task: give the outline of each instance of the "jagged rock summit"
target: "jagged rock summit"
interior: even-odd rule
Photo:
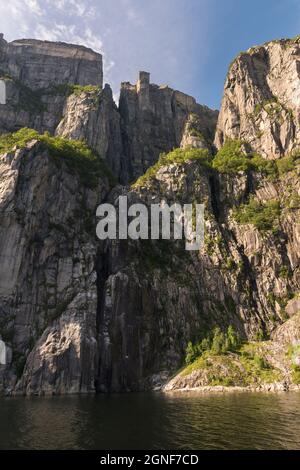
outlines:
[[[218,113],[196,103],[194,98],[169,88],[150,84],[150,73],[140,72],[139,79],[135,86],[125,82],[121,86],[120,108],[114,104],[112,92],[107,83],[103,89],[103,77],[102,56],[82,46],[27,39],[19,40],[8,43],[1,37],[0,48],[0,87],[5,87],[6,101],[2,106],[0,116],[0,132],[8,132],[15,131],[23,127],[33,128],[42,133],[46,131],[72,139],[84,139],[110,167],[117,178],[123,183],[136,179],[157,161],[161,152],[167,152],[181,145],[211,146],[214,135]]]
[[[218,122],[215,143],[219,149],[227,139],[241,139],[246,141],[253,151],[259,152],[264,157],[270,159],[276,159],[298,148],[300,144],[300,116],[299,112],[300,102],[300,71],[299,67],[300,47],[300,37],[295,38],[272,41],[260,46],[253,47],[246,52],[239,54],[230,66],[226,80],[220,114]]]
[[[191,144],[196,147],[211,147],[214,135],[218,113],[205,106],[198,104],[194,98],[178,91],[172,89],[167,86],[160,86],[150,83],[150,74],[146,72],[140,72],[138,81],[136,85],[125,82],[121,84],[120,104],[119,108],[123,123],[124,147],[124,154],[129,166],[129,174],[131,179],[141,175],[152,165],[157,161],[160,153],[169,151],[175,148]]]

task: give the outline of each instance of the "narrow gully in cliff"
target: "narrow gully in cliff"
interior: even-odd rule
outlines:
[[[100,244],[97,254],[96,264],[97,282],[97,305],[96,326],[98,350],[98,361],[96,370],[97,375],[95,378],[95,389],[97,393],[103,391],[103,387],[108,388],[110,381],[109,373],[107,371],[104,379],[102,372],[102,346],[104,339],[104,318],[105,296],[105,288],[106,282],[110,274],[109,251],[109,243],[105,241]]]

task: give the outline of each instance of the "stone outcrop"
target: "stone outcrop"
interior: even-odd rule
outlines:
[[[0,105],[0,132],[10,132],[25,127],[33,128],[42,133],[47,131],[53,134],[62,117],[64,106],[71,86],[76,85],[82,86],[91,85],[102,87],[103,78],[102,63],[102,56],[85,47],[60,43],[32,40],[20,40],[7,43],[3,38],[0,43],[0,81],[5,88],[6,102]]]
[[[23,85],[28,87],[33,90],[40,90],[54,85],[63,84],[94,85],[102,87],[103,80],[102,61],[102,55],[82,46],[29,39],[18,40],[8,43],[3,38],[0,44],[0,71],[15,80],[21,81]]]
[[[296,367],[300,365],[300,313],[298,309],[298,313],[274,330],[269,341],[253,343],[242,347],[243,354],[231,353],[222,358],[207,354],[206,358],[198,363],[198,367],[188,367],[169,380],[163,388],[165,392],[187,391],[210,392],[219,392],[223,393],[236,391],[273,392],[300,391],[299,381],[294,379]],[[253,358],[259,359],[263,369],[255,368],[251,371]],[[219,380],[223,384],[227,382],[227,385],[211,385],[214,381]]]
[[[116,178],[123,182],[127,181],[126,163],[123,157],[123,147],[120,122],[121,118],[113,99],[111,88],[106,84],[103,90],[83,91],[82,93],[70,95],[66,102],[63,112],[63,117],[56,130],[56,134],[70,139],[77,140],[84,139],[93,150],[108,164]]]
[[[48,152],[38,142],[32,141],[25,149],[2,155],[0,161],[0,319],[2,340],[14,351],[7,365],[3,381],[8,390],[16,387],[17,380],[23,377],[18,388],[29,393],[90,391],[94,389],[94,364],[96,357],[97,274],[95,270],[97,247],[94,225],[96,207],[109,191],[108,181],[100,180],[96,190],[85,186],[79,177],[66,166],[59,167]],[[27,357],[27,364],[22,374]]]
[[[157,161],[161,153],[170,151],[177,147],[211,148],[218,113],[200,105],[191,97],[167,87],[150,84],[149,74],[141,71],[138,83],[134,85],[122,83],[119,110],[114,103],[110,86],[106,85],[102,93],[83,93],[79,96],[71,95],[67,101],[63,112],[64,116],[57,128],[56,133],[72,139],[85,139],[89,144],[108,164],[120,181],[125,184],[140,176],[152,165]]]
[[[127,83],[122,84],[119,110],[115,104],[109,84],[102,89],[103,78],[102,63],[102,56],[82,46],[33,40],[19,40],[8,43],[2,38],[0,45],[0,95],[5,95],[7,102],[0,104],[0,133],[15,131],[24,127],[33,128],[42,133],[46,131],[72,139],[85,139],[97,154],[108,163],[114,174],[123,184],[140,176],[150,166],[157,161],[161,152],[167,152],[176,147],[191,145],[195,147],[211,146],[218,113],[196,103],[194,98],[166,87],[149,84],[149,74],[142,72],[136,87]]]
[[[187,131],[186,127],[187,123],[195,122],[194,131],[199,138],[200,147],[204,145],[211,145],[217,120],[218,112],[198,104],[192,97],[172,89],[167,86],[161,86],[150,84],[150,74],[145,72],[141,72],[136,86],[124,81],[121,86],[120,103],[120,112],[122,119],[122,130],[124,142],[124,154],[129,170],[129,180],[134,179],[144,173],[146,169],[157,161],[160,153],[167,152],[181,145],[186,139]]]
[[[226,80],[223,99],[217,129],[215,143],[218,148],[222,146],[226,139],[242,139],[249,143],[252,149],[269,159],[275,159],[299,147],[300,142],[299,97],[300,78],[299,69],[300,39],[296,38],[292,40],[281,40],[272,42],[252,48],[237,57],[230,67]]]

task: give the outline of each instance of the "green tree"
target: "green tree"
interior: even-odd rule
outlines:
[[[226,338],[224,334],[219,327],[215,327],[213,334],[213,337],[211,349],[212,354],[217,355],[218,355],[222,354],[226,352]]]
[[[240,339],[238,335],[235,331],[233,327],[230,325],[228,328],[226,338],[226,349],[233,352],[237,350],[239,348],[240,344]]]

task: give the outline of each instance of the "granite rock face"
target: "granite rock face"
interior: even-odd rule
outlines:
[[[115,104],[109,84],[102,89],[103,78],[102,63],[102,56],[82,46],[33,40],[19,40],[8,43],[2,38],[0,44],[0,86],[5,88],[6,102],[0,105],[0,133],[15,131],[24,127],[33,128],[42,133],[46,131],[72,139],[85,139],[91,147],[109,166],[120,182],[125,183],[138,177],[150,166],[157,161],[161,152],[169,151],[181,145],[191,145],[195,147],[211,146],[215,129],[218,113],[196,103],[194,98],[169,88],[149,84],[149,74],[142,72],[136,87],[126,83],[122,84],[119,109]]]
[[[122,83],[119,110],[114,103],[109,85],[105,86],[103,92],[92,98],[90,94],[69,97],[64,110],[64,117],[56,129],[56,133],[72,139],[84,138],[95,151],[106,160],[108,164],[120,181],[125,184],[140,176],[152,165],[158,160],[160,153],[170,151],[174,148],[190,146],[197,148],[211,148],[218,113],[196,103],[194,98],[174,90],[149,83],[149,74],[145,72],[140,72],[140,79],[136,85]]]
[[[213,139],[218,113],[196,103],[195,99],[178,91],[175,91],[167,86],[161,86],[150,84],[150,74],[145,72],[141,72],[136,86],[126,82],[121,84],[120,105],[120,112],[122,119],[122,130],[124,146],[124,153],[128,166],[129,180],[135,179],[146,171],[146,169],[157,161],[160,153],[169,151],[181,145],[186,140],[188,131],[186,127],[188,121],[192,122],[194,116],[195,131],[200,138],[201,145],[210,145]]]
[[[273,183],[252,173],[233,176],[213,174],[210,170],[204,170],[198,163],[170,164],[159,169],[154,179],[129,194],[129,200],[149,205],[163,199],[170,205],[178,200],[186,203],[196,201],[205,203],[206,210],[205,247],[199,252],[186,252],[183,243],[171,241],[142,241],[137,244],[120,242],[108,247],[104,258],[109,260],[105,266],[106,279],[101,288],[101,316],[99,320],[100,370],[97,386],[99,391],[118,391],[139,390],[149,386],[158,387],[166,373],[181,367],[187,341],[195,341],[218,324],[223,328],[231,324],[244,339],[253,340],[259,337],[268,337],[289,315],[293,316],[298,311],[297,302],[291,303],[289,298],[300,291],[299,208],[289,208],[290,190],[300,195],[299,168]],[[250,196],[265,202],[278,198],[282,206],[278,232],[261,232],[252,225],[240,225],[233,219],[233,213],[238,202],[245,200]]]
[[[224,94],[217,129],[215,143],[219,149],[227,138],[242,139],[248,142],[253,150],[258,152],[267,159],[275,159],[290,152],[300,146],[300,130],[299,111],[300,99],[299,94],[300,80],[299,67],[300,39],[296,38],[292,40],[283,40],[275,41],[249,49],[247,52],[240,54],[231,66],[226,79]]]
[[[0,104],[0,132],[10,132],[25,127],[33,128],[41,132],[47,131],[53,134],[62,117],[64,107],[69,91],[69,86],[77,85],[81,86],[90,85],[102,87],[103,78],[102,65],[102,56],[88,49],[81,46],[33,40],[19,40],[8,43],[2,38],[0,42],[0,81],[5,88],[6,104]]]
[[[29,39],[18,40],[8,43],[2,38],[0,45],[1,71],[16,80],[21,81],[24,86],[27,86],[33,90],[40,90],[54,85],[63,84],[94,85],[102,87],[103,82],[102,61],[102,55],[82,46]]]
[[[14,351],[3,373],[4,387],[29,393],[89,391],[94,390],[94,370],[97,354],[96,341],[97,287],[96,260],[97,246],[94,225],[96,207],[109,191],[108,181],[100,180],[96,190],[85,186],[80,179],[65,166],[59,167],[48,152],[38,142],[32,141],[25,149],[2,155],[0,161],[0,319],[2,340]]]
[[[300,284],[300,213],[299,158],[275,179],[253,170],[221,173],[199,160],[166,163],[135,186],[111,186],[104,176],[92,188],[66,160],[58,163],[49,149],[37,141],[31,141],[22,149],[15,148],[0,157],[0,339],[6,346],[6,364],[0,364],[0,391],[9,394],[46,394],[100,392],[117,392],[158,388],[182,365],[188,341],[195,342],[217,325],[224,329],[231,325],[247,340],[271,336],[284,356],[288,342],[297,340]],[[13,131],[25,126],[69,139],[84,139],[102,160],[106,161],[117,179],[124,184],[135,179],[157,161],[160,153],[179,147],[214,150],[213,143],[218,113],[196,103],[193,98],[168,88],[150,84],[149,74],[142,72],[136,85],[122,83],[119,109],[115,104],[108,84],[102,89],[101,57],[81,47],[24,40],[8,44],[0,37],[1,82],[5,82],[8,103],[0,105],[0,132]],[[227,81],[215,142],[219,148],[228,137],[246,140],[252,149],[268,159],[279,158],[298,146],[297,97],[297,61],[298,41],[270,43],[240,56],[231,68]],[[149,206],[160,202],[205,203],[205,246],[198,252],[186,252],[183,241],[113,240],[99,241],[96,237],[96,208],[103,201],[118,205],[119,195],[127,195],[129,202],[141,202]],[[263,205],[276,200],[280,209],[274,221],[275,226],[261,231],[252,223],[239,223],[235,215],[236,209],[253,199]],[[51,84],[43,72],[38,76],[38,63],[51,79]],[[52,74],[60,87],[52,89]],[[62,64],[54,70],[55,60]]]
[[[123,157],[123,145],[121,131],[121,118],[117,108],[114,102],[110,86],[106,84],[103,90],[97,90],[70,95],[66,102],[63,112],[63,117],[56,130],[56,134],[69,139],[78,140],[84,139],[88,144],[108,165],[116,178],[125,183],[127,179],[126,163]]]

